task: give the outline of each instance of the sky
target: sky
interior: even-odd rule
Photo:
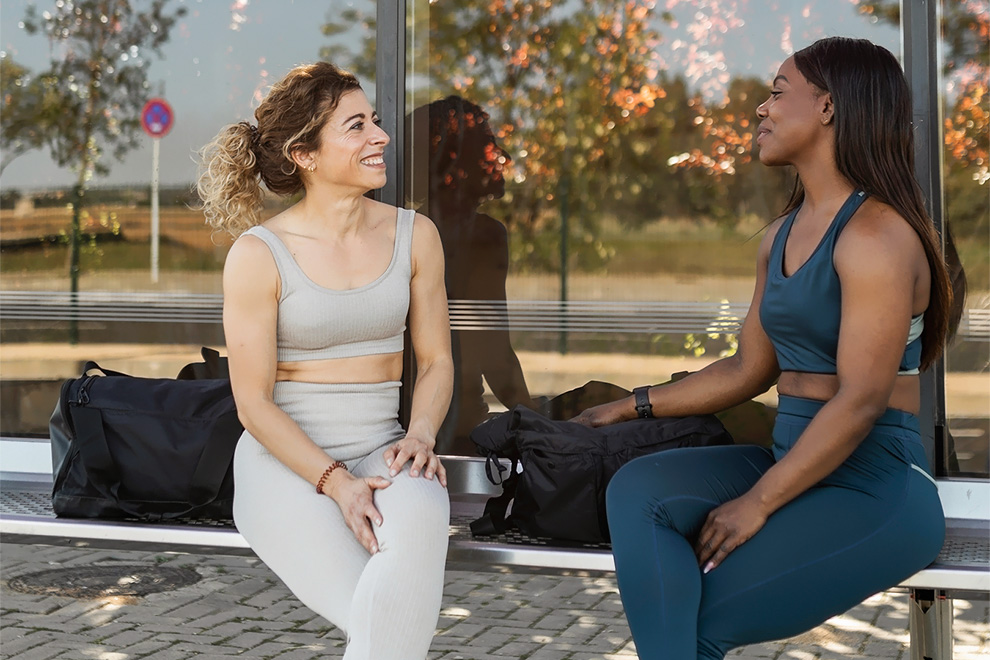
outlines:
[[[327,21],[329,4],[341,7],[353,3],[337,0],[172,0],[170,7],[186,6],[188,13],[173,27],[171,39],[162,47],[163,57],[150,56],[149,78],[153,95],[163,97],[173,108],[175,120],[172,130],[161,140],[160,178],[162,185],[189,183],[195,176],[194,152],[209,140],[226,124],[251,118],[261,95],[273,81],[297,64],[318,60],[319,49],[330,41],[320,33],[320,26]],[[49,43],[44,35],[29,35],[17,25],[24,16],[27,0],[1,0],[0,5],[0,48],[20,64],[36,71],[45,67],[49,57]],[[58,168],[44,152],[36,151],[17,158],[0,176],[0,187],[41,188],[72,184],[75,178],[71,170]],[[109,176],[93,181],[93,185],[148,182],[153,164],[151,140],[142,134],[140,145],[121,162],[114,162]],[[54,0],[36,0],[39,11],[54,4]],[[144,0],[133,0],[137,7]]]
[[[330,20],[339,21],[347,9],[373,11],[374,0],[172,0],[170,7],[186,6],[188,12],[173,28],[171,39],[162,47],[163,57],[150,56],[149,78],[153,95],[165,98],[174,109],[175,123],[170,133],[161,140],[160,180],[162,185],[188,185],[195,177],[194,153],[226,124],[251,118],[266,88],[294,65],[318,59],[320,48],[332,42],[319,29]],[[899,54],[899,34],[894,27],[873,25],[855,12],[855,0],[655,0],[657,14],[666,11],[674,20],[657,24],[664,37],[658,51],[665,66],[688,77],[699,91],[715,98],[730,75],[743,74],[771,78],[778,64],[794,50],[823,35],[867,36]],[[0,0],[0,50],[34,72],[44,69],[51,55],[44,35],[28,35],[19,25],[29,0]],[[57,167],[44,151],[35,151],[18,157],[0,176],[0,189],[37,190],[71,185],[76,177],[70,169]],[[142,135],[139,146],[118,162],[112,162],[110,174],[93,181],[92,185],[148,185],[152,167],[152,140]],[[334,39],[359,53],[359,44],[369,31],[361,24]],[[443,11],[445,6],[456,6],[460,0],[415,0],[429,3],[430,11]],[[56,0],[33,0],[40,11],[54,6]],[[370,98],[374,98],[373,83],[365,85]],[[131,0],[139,7],[145,0]]]

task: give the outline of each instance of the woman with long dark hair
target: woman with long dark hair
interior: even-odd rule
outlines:
[[[576,420],[596,427],[639,416],[680,416],[719,411],[749,399],[777,383],[779,406],[771,448],[736,446],[675,450],[633,461],[619,471],[608,488],[607,506],[619,587],[639,655],[645,660],[722,659],[731,648],[799,634],[910,576],[934,560],[944,540],[944,517],[919,432],[920,386],[918,372],[932,365],[943,348],[952,296],[938,238],[914,178],[910,91],[892,53],[865,40],[827,37],[796,53],[781,65],[767,100],[757,108],[759,157],[766,166],[793,165],[799,180],[784,214],[771,224],[759,250],[756,289],[735,354],[673,384],[636,390],[635,396],[586,410]]]

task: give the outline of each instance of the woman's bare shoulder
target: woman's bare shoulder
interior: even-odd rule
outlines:
[[[888,253],[901,253],[915,249],[921,249],[921,242],[915,230],[895,208],[872,197],[865,201],[857,212],[850,220],[840,235],[836,244],[836,251],[856,250],[868,252],[875,250],[879,256]]]
[[[414,217],[413,234],[413,248],[414,252],[420,251],[424,254],[442,253],[441,241],[438,229],[431,219],[424,215],[417,212]]]
[[[224,289],[245,286],[249,288],[277,286],[279,280],[277,266],[274,258],[268,245],[260,237],[250,234],[243,234],[236,239],[228,252],[224,267]]]
[[[229,249],[226,260],[227,266],[234,265],[238,265],[243,262],[249,262],[266,256],[271,259],[270,249],[263,239],[256,235],[248,233],[239,235]]]

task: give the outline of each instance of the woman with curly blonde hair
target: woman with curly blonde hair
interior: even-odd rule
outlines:
[[[436,434],[449,404],[453,379],[441,244],[435,226],[427,217],[369,199],[365,194],[386,184],[384,151],[389,141],[356,78],[327,62],[297,67],[275,85],[255,113],[257,124],[242,122],[228,126],[203,150],[199,189],[208,224],[238,237],[227,256],[224,272],[224,324],[234,396],[245,431],[235,453],[235,524],[253,549],[303,603],[347,633],[346,660],[425,658],[433,638],[441,601],[449,516],[445,469],[434,452]],[[408,429],[399,426],[398,407],[407,317],[417,370]],[[302,199],[277,216],[259,224],[263,196],[261,184],[282,197],[304,192]]]

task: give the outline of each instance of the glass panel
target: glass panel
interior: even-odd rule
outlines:
[[[253,112],[267,87],[298,63],[330,57],[360,61],[354,54],[374,43],[375,3],[366,1],[324,3],[275,0],[125,2],[121,0],[9,1],[4,2],[0,36],[3,94],[0,217],[0,342],[0,432],[7,435],[45,434],[61,379],[78,375],[85,360],[97,360],[102,366],[142,376],[174,376],[184,363],[197,359],[201,345],[222,346],[220,272],[229,242],[205,228],[192,187],[197,170],[192,156],[226,123],[253,118]],[[149,118],[152,130],[164,130],[168,118],[174,124],[155,146],[141,128],[142,108],[150,97],[166,99],[171,116]],[[152,169],[158,163],[158,241],[154,240]],[[71,248],[74,217],[80,227],[77,251]],[[151,20],[146,13],[163,4],[161,15]],[[270,212],[282,209],[282,202],[271,199]],[[373,100],[374,81],[366,81],[365,89]],[[73,275],[73,254],[79,267]]]
[[[596,379],[625,389],[666,380],[679,371],[695,370],[735,349],[735,333],[751,299],[761,229],[785,206],[793,174],[763,167],[753,156],[755,107],[764,100],[777,66],[795,49],[832,34],[866,37],[899,54],[899,25],[876,14],[874,4],[853,0],[713,2],[698,0],[593,0],[512,2],[415,0],[410,7],[412,66],[407,81],[411,142],[409,200],[437,223],[444,242],[458,378],[454,401],[440,450],[474,454],[467,432],[490,414],[519,404],[535,406]],[[592,386],[558,416],[570,415],[601,398],[614,399],[616,389]],[[776,403],[772,392],[760,400]]]
[[[957,291],[956,312],[961,315],[956,336],[949,346],[946,361],[946,407],[949,438],[947,476],[989,476],[990,472],[990,313],[990,95],[988,89],[990,54],[990,11],[986,2],[950,0],[942,3],[941,47],[943,70],[942,108],[944,137],[943,172],[945,216],[947,229],[946,253]]]

